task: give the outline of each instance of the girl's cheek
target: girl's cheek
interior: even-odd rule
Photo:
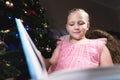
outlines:
[[[88,30],[88,27],[86,26],[81,27],[85,30]]]

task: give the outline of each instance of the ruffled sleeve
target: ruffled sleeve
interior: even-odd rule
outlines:
[[[57,45],[61,44],[63,40],[64,41],[69,41],[70,37],[69,35],[65,35],[61,36],[57,42]]]
[[[99,44],[104,45],[108,44],[107,43],[107,38],[100,38],[98,39],[97,39]]]
[[[63,35],[65,36],[61,36],[60,39],[60,40],[64,40],[68,41],[70,38],[70,36],[68,35]]]

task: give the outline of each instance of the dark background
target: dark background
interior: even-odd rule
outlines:
[[[120,26],[120,0],[41,0],[41,3],[47,10],[49,26],[50,27],[57,29],[60,29],[65,28],[66,17],[67,15],[68,10],[72,9],[73,8],[82,8],[84,9],[89,13],[91,22],[91,28],[95,29],[97,28],[109,31],[116,32],[120,32],[119,28]]]

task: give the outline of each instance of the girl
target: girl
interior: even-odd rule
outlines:
[[[48,68],[48,72],[51,73],[55,71],[57,71],[65,69],[80,69],[93,68],[101,66],[109,66],[113,65],[113,64],[110,53],[108,49],[105,45],[106,43],[106,39],[87,39],[85,35],[86,35],[87,30],[89,30],[90,23],[89,22],[89,16],[87,12],[86,12],[82,9],[74,9],[69,12],[67,20],[66,29],[70,36],[69,40],[63,40],[59,42],[57,47],[54,52],[52,56],[49,60],[49,65],[47,61],[46,66]]]

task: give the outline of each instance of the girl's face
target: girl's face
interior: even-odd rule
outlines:
[[[85,38],[86,31],[89,29],[89,24],[88,17],[85,17],[87,16],[83,14],[85,13],[78,11],[74,11],[76,12],[73,12],[69,14],[67,23],[66,28],[68,32],[72,39],[79,40]]]

